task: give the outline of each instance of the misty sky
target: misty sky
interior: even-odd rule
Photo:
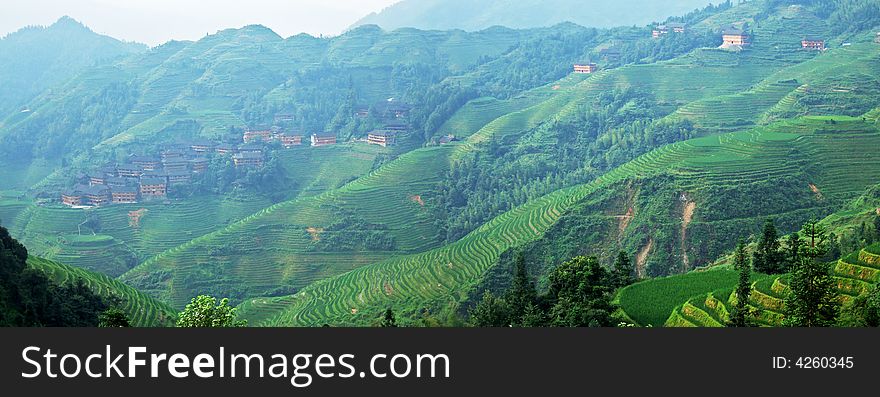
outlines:
[[[153,46],[175,39],[182,40],[193,40],[226,28],[236,28],[251,24],[263,24],[285,38],[303,32],[315,35],[336,35],[370,12],[378,11],[399,0],[0,0],[3,4],[0,14],[0,37],[29,25],[48,25],[66,14],[82,22],[96,32],[124,40],[141,42]]]

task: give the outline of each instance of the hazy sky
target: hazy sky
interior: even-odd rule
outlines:
[[[0,0],[0,37],[28,25],[48,25],[66,14],[82,22],[96,32],[120,39],[140,42],[154,46],[175,39],[196,39],[225,28],[235,28],[251,24],[263,24],[285,38],[303,32],[315,35],[337,35],[357,20],[371,12],[380,10],[399,0]]]

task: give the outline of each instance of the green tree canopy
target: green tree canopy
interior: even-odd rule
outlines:
[[[243,327],[247,325],[247,320],[236,320],[236,309],[229,305],[229,299],[223,298],[218,305],[216,298],[204,295],[200,295],[192,300],[178,316],[177,327],[194,328],[212,328],[235,327]]]

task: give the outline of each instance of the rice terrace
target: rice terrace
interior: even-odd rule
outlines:
[[[880,326],[880,11],[872,0],[630,1],[595,1],[589,8],[570,0],[539,6],[515,20],[493,1],[443,2],[404,0],[331,32],[308,33],[255,24],[142,43],[66,16],[47,26],[27,26],[0,37],[0,256],[11,270],[0,286],[3,325],[90,327],[114,318],[133,327],[186,326],[198,301],[230,314],[225,325],[259,327],[857,327]]]

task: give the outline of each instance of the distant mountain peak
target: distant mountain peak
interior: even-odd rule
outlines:
[[[581,0],[403,0],[375,13],[370,13],[353,26],[376,24],[389,31],[404,27],[432,30],[462,29],[468,31],[480,31],[495,25],[518,29],[527,28],[548,27],[567,21],[583,26],[603,28],[619,26],[644,25],[657,20],[664,20],[671,16],[683,14],[709,5],[712,0],[592,0],[588,2]]]
[[[53,29],[60,29],[58,28],[67,29],[74,29],[83,30],[91,32],[89,28],[81,22],[69,16],[64,15],[60,18],[48,28]]]

